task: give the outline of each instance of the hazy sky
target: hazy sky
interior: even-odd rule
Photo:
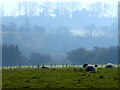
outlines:
[[[56,9],[56,8],[58,4],[55,3],[59,3],[63,2],[61,3],[68,2],[74,2],[76,3],[75,7],[71,7],[73,6],[72,4],[68,5],[64,5],[65,9],[66,7],[68,11],[69,10],[70,13],[74,11],[76,8],[76,10],[80,10],[84,8],[88,10],[91,10],[93,8],[97,10],[93,10],[97,12],[99,11],[101,15],[107,17],[111,17],[109,16],[115,17],[117,16],[117,12],[118,0],[0,0],[2,1],[1,8],[2,6],[4,10],[4,14],[8,16],[15,11],[16,13],[16,17],[18,14],[18,6],[17,8],[18,2],[25,2],[23,1],[32,2],[37,2],[39,6],[40,5],[44,5],[44,7],[48,7],[48,4],[43,3],[46,2],[50,2],[52,4],[52,8],[50,5],[50,10],[48,11],[51,11],[51,16],[52,14],[52,9]],[[91,7],[94,6],[92,5],[99,2],[101,2],[104,4],[100,6],[100,7],[99,9],[99,5],[95,7]],[[103,5],[106,4],[107,8]]]

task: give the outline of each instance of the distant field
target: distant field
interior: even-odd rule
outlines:
[[[109,69],[105,68],[99,68],[98,67],[97,72],[85,72],[83,68],[79,67],[76,69],[72,67],[67,67],[69,68],[47,69],[32,69],[34,68],[28,69],[3,69],[3,73],[2,71],[3,77],[2,84],[3,88],[118,88],[118,78],[119,80],[118,73],[118,68],[113,68]]]

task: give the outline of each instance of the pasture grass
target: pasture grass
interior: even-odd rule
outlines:
[[[75,68],[53,69],[10,69],[3,69],[2,74],[3,75],[2,80],[2,88],[118,88],[118,82],[119,78],[118,68],[109,68],[111,69],[105,68],[99,68],[98,67],[97,72],[86,72],[82,69],[84,68],[77,67],[79,68]]]

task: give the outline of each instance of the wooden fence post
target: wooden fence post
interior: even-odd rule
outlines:
[[[67,65],[66,63],[66,67],[67,69]]]
[[[51,63],[50,68],[52,68],[52,64]]]
[[[39,70],[39,63],[37,67],[38,67]]]
[[[32,67],[34,70],[34,65]]]
[[[63,63],[62,65],[62,70],[63,68]]]
[[[19,65],[19,69],[21,69],[21,65]]]
[[[13,69],[11,67],[13,66],[10,65],[10,69]]]
[[[70,69],[70,64],[69,67]]]

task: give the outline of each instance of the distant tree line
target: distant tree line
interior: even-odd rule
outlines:
[[[116,64],[118,63],[118,47],[114,47],[104,48],[94,47],[94,49],[90,50],[88,50],[84,48],[80,48],[73,50],[69,52],[68,51],[67,57],[72,63],[77,64],[91,63],[92,64],[105,64],[109,62]]]
[[[67,53],[67,59],[73,63],[74,64],[82,64],[86,63],[97,64],[105,64],[109,62],[114,63],[112,64],[117,64],[118,62],[118,55],[119,55],[118,51],[118,47],[114,47],[104,48],[94,47],[94,49],[90,50],[83,48],[79,48],[71,51]],[[30,55],[26,56],[25,57],[19,48],[18,45],[10,44],[3,44],[2,47],[2,64],[3,66],[24,65],[37,65],[46,64],[50,64],[54,63],[53,60],[52,56],[48,54],[32,53]],[[119,49],[120,51],[120,48]]]
[[[5,32],[12,32],[10,33],[15,32],[23,32],[30,31],[35,32],[41,34],[47,33],[46,32],[46,28],[44,26],[32,25],[31,25],[29,21],[25,21],[27,22],[23,24],[25,25],[20,25],[20,26],[15,23],[16,22],[11,22],[7,24],[2,24],[2,31]]]
[[[12,65],[10,66],[17,65],[33,65],[44,64],[48,63],[52,61],[52,59],[50,55],[43,55],[39,53],[32,53],[32,54],[28,56],[24,56],[18,46],[13,44],[3,44],[2,47],[2,65],[4,66],[8,66]]]

